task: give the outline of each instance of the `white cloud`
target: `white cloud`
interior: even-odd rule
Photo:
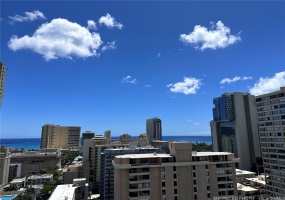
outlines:
[[[86,27],[90,30],[92,29],[96,30],[97,29],[96,24],[93,20],[88,20],[87,22],[88,26]]]
[[[251,80],[252,78],[253,77],[248,77],[244,76],[244,77],[235,76],[235,77],[231,79],[229,78],[225,78],[220,81],[220,84],[230,83],[229,84],[233,82],[235,82],[241,80]]]
[[[122,29],[123,27],[124,26],[120,23],[116,22],[114,17],[113,17],[109,14],[108,13],[104,16],[103,16],[99,19],[99,23],[102,24],[103,24],[109,28],[113,28],[115,27],[119,29]]]
[[[212,22],[212,27],[209,29],[200,25],[196,25],[194,28],[194,31],[188,34],[181,34],[179,39],[185,44],[193,44],[197,50],[198,49],[203,50],[209,48],[209,49],[213,49],[224,48],[241,40],[240,36],[238,35],[231,35],[230,32],[230,28],[226,27],[221,21],[218,21],[215,26]]]
[[[200,86],[202,83],[200,79],[198,79],[190,77],[184,77],[184,78],[183,82],[179,82],[172,84],[168,84],[167,87],[170,87],[170,91],[176,93],[182,93],[186,95],[191,94],[195,94],[200,87]]]
[[[199,125],[199,123],[194,123],[195,125]]]
[[[137,83],[136,79],[134,79],[130,76],[129,75],[127,76],[122,78],[122,82],[124,83],[128,83],[135,84]]]
[[[277,73],[275,73],[275,76],[271,77],[262,77],[256,82],[252,88],[249,88],[251,94],[254,95],[260,95],[276,91],[278,91],[280,88],[285,86],[285,71]]]
[[[145,87],[149,88],[150,87],[152,86],[150,85],[145,85]]]
[[[8,46],[11,50],[15,51],[23,49],[29,49],[37,53],[42,55],[46,60],[50,60],[60,58],[67,58],[72,59],[73,56],[77,57],[84,58],[92,56],[98,56],[97,52],[99,48],[102,43],[99,33],[91,32],[86,28],[76,23],[68,21],[67,19],[58,18],[51,21],[51,22],[42,24],[35,32],[32,36],[25,35],[25,36],[19,38],[16,36],[11,37]]]
[[[102,52],[109,50],[113,50],[116,49],[116,45],[115,41],[111,42],[108,42],[107,45],[103,46],[102,48]]]
[[[189,119],[186,121],[190,122],[193,120]]]
[[[10,19],[12,24],[16,22],[35,21],[33,20],[40,19],[44,19],[46,18],[43,13],[37,10],[36,10],[32,12],[27,12],[23,13],[25,14],[24,16],[18,15],[13,16],[9,16],[9,20]]]
[[[161,53],[158,53],[157,56],[158,59],[161,55]]]

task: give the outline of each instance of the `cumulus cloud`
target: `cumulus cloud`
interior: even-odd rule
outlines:
[[[248,77],[244,76],[244,77],[235,76],[235,77],[231,79],[229,78],[225,78],[220,81],[220,84],[230,83],[229,84],[233,82],[235,82],[241,80],[251,80],[252,78],[253,77]]]
[[[167,87],[170,87],[170,91],[176,93],[182,93],[186,95],[191,94],[195,94],[200,88],[201,83],[202,85],[202,80],[190,77],[184,77],[184,78],[183,82],[179,82],[172,84],[168,84]]]
[[[43,56],[45,60],[50,60],[60,58],[67,58],[72,59],[73,56],[81,58],[84,58],[92,56],[97,56],[99,48],[102,43],[101,36],[97,33],[91,32],[86,28],[76,23],[68,21],[67,19],[58,18],[51,21],[51,22],[42,24],[35,32],[32,36],[26,35],[22,37],[15,36],[11,37],[8,46],[11,50],[15,51],[23,49],[29,49]]]
[[[109,50],[111,50],[116,49],[116,45],[115,41],[111,42],[108,42],[107,45],[103,46],[102,48],[102,52]]]
[[[122,82],[124,83],[128,83],[135,84],[137,83],[136,79],[134,79],[130,76],[129,75],[127,76],[122,78]]]
[[[252,88],[249,88],[251,94],[254,95],[260,95],[276,91],[278,91],[280,88],[285,86],[285,71],[277,73],[272,77],[262,77],[256,82]]]
[[[221,21],[219,21],[215,24],[211,23],[213,26],[209,29],[200,25],[196,25],[194,28],[194,31],[188,34],[181,34],[179,39],[185,44],[189,44],[194,45],[195,48],[201,50],[207,49],[207,48],[211,49],[215,49],[224,48],[241,40],[240,36],[238,35],[231,35],[230,32],[230,28],[226,27]]]
[[[11,16],[9,16],[9,20],[10,19],[12,24],[16,22],[35,21],[34,20],[40,19],[44,19],[46,18],[43,13],[37,10],[30,12],[25,12],[23,16],[19,15]]]
[[[88,20],[87,22],[88,26],[86,27],[90,30],[92,29],[96,30],[97,29],[96,24],[93,20]]]
[[[124,26],[120,23],[116,22],[114,17],[111,16],[111,15],[107,13],[104,17],[103,15],[99,20],[99,22],[102,26],[102,24],[108,27],[109,28],[115,28],[113,27],[120,29],[124,28],[122,27]]]

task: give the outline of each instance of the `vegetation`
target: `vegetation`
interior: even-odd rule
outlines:
[[[19,189],[17,185],[15,184],[11,184],[7,187],[3,188],[4,191],[17,191]]]
[[[62,166],[64,166],[70,163],[72,163],[76,156],[77,157],[79,155],[78,152],[75,152],[71,151],[73,152],[68,152],[66,156],[63,158],[62,159]]]
[[[206,152],[213,151],[213,147],[212,144],[202,143],[195,142],[197,143],[192,143],[192,149],[193,151],[202,152]]]

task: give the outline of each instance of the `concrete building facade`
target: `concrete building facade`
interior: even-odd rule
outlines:
[[[82,133],[82,147],[84,144],[84,140],[87,139],[92,139],[95,135],[96,134],[90,131],[86,131]]]
[[[77,126],[62,126],[51,124],[47,124],[43,126],[42,125],[41,142],[41,148],[66,148],[77,147],[79,146],[80,136],[80,130],[81,128]]]
[[[192,143],[184,143],[172,142],[170,145],[170,154],[161,154],[157,153],[145,154],[133,154],[116,156],[113,162],[114,170],[114,200],[137,199],[177,199],[186,200],[191,199],[196,200],[204,199],[202,200],[212,199],[215,197],[232,197],[237,196],[237,192],[235,170],[235,165],[239,160],[232,153],[218,152],[192,152]]]
[[[6,184],[8,182],[9,172],[10,158],[10,154],[7,148],[3,149],[1,149],[0,152],[0,186]]]
[[[0,61],[0,110],[1,108],[2,101],[4,94],[5,85],[6,79],[6,73],[8,68],[4,66],[5,65],[1,62],[3,61]]]
[[[112,160],[114,160],[117,155],[135,154],[154,153],[166,153],[161,149],[152,147],[147,147],[127,148],[115,148],[105,149],[103,153],[101,153],[101,165],[100,194],[100,199],[105,200],[113,200],[114,198],[114,168],[112,164]]]
[[[213,112],[213,119],[211,122],[211,131],[213,147],[214,151],[225,152],[232,152],[235,156],[240,158],[239,168],[243,170],[251,171],[258,172],[256,171],[262,172],[262,161],[261,154],[259,137],[258,132],[256,111],[255,100],[255,96],[251,95],[247,93],[237,92],[232,93],[226,93],[218,97],[213,100],[214,105]]]
[[[11,163],[21,163],[21,173],[20,177],[24,177],[25,176],[29,173],[33,174],[37,174],[39,173],[41,169],[51,167],[49,168],[61,167],[61,155],[60,151],[55,151],[51,152],[47,150],[43,150],[39,152],[31,152],[15,153],[11,154]]]
[[[274,92],[258,96],[256,96],[256,102],[258,119],[259,131],[261,146],[263,160],[264,166],[264,172],[266,180],[266,189],[269,196],[276,197],[285,197],[285,87],[281,87],[279,91]]]
[[[150,143],[150,145],[152,140],[162,140],[162,129],[161,120],[158,118],[151,118],[146,120],[146,133],[148,137]]]

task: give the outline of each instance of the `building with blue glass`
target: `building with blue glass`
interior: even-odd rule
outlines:
[[[211,129],[212,139],[214,151],[225,152],[232,152],[235,156],[240,158],[239,168],[243,170],[248,170],[258,172],[262,172],[262,163],[260,145],[257,123],[256,107],[255,100],[255,96],[248,94],[250,93],[236,92],[231,93],[227,93],[223,94],[219,97],[213,99],[214,106],[213,111],[213,119],[211,122]]]

